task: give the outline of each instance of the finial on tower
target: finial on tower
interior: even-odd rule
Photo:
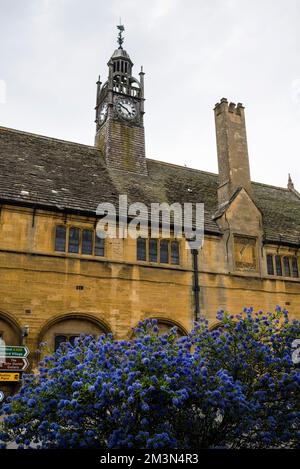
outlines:
[[[120,24],[118,25],[117,26],[117,27],[119,31],[118,35],[118,39],[117,40],[119,45],[119,49],[121,49],[123,48],[122,45],[124,41],[123,33],[125,29],[124,25],[122,25],[120,19]]]
[[[294,190],[294,184],[292,180],[290,173],[288,176],[288,186],[287,186],[289,190]]]

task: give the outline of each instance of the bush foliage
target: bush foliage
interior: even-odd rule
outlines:
[[[10,440],[16,441],[20,448],[33,446],[43,448],[214,448],[218,447],[241,448],[300,447],[300,367],[292,361],[292,342],[300,337],[300,322],[289,320],[288,313],[277,307],[274,313],[254,313],[250,308],[235,317],[222,311],[217,314],[220,328],[210,331],[206,320],[201,320],[187,337],[178,339],[175,328],[160,336],[156,320],[150,320],[140,323],[132,340],[115,341],[110,334],[96,339],[90,336],[77,338],[74,345],[64,344],[51,356],[47,356],[41,364],[37,375],[26,375],[20,392],[3,405],[4,422],[0,437],[3,446]]]

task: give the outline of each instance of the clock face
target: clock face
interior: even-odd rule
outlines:
[[[135,118],[137,114],[136,106],[135,105],[134,101],[129,98],[119,98],[116,102],[116,109],[119,115],[124,118],[130,120]]]
[[[101,105],[98,120],[99,118],[99,123],[102,124],[105,120],[107,116],[108,106],[108,104],[106,102]]]

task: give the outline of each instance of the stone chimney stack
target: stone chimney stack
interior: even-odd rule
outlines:
[[[219,176],[218,199],[219,207],[228,202],[231,197],[237,189],[243,187],[251,197],[252,193],[246,131],[244,108],[242,104],[228,103],[227,98],[222,98],[219,104],[217,103],[214,110],[215,114],[216,133]]]

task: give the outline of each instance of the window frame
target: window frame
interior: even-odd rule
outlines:
[[[56,352],[58,348],[59,348],[62,343],[66,343],[70,342],[70,338],[74,337],[74,340],[80,337],[80,333],[54,333],[54,352]],[[58,347],[56,347],[56,343],[57,337],[66,337],[66,340],[61,342],[60,343]],[[73,345],[75,344],[70,344]]]
[[[170,261],[171,265],[180,265],[180,244],[178,240],[172,239],[170,242]],[[173,254],[173,245],[176,245],[177,247],[177,262],[173,262],[174,257]]]
[[[269,253],[268,253],[266,257],[267,267],[267,274],[273,276],[275,275],[274,262],[274,255]],[[271,263],[272,271],[273,272],[268,271],[271,269],[269,269],[270,265],[269,263],[269,259],[271,259],[272,265]]]
[[[94,252],[94,230],[88,228],[84,228],[82,229],[81,230],[81,238],[80,249],[80,253],[83,255],[88,255],[92,256]],[[84,233],[86,232],[91,233],[91,252],[83,252],[84,240]]]
[[[139,236],[136,240],[136,255],[137,261],[142,262],[147,262],[148,258],[148,251],[147,247],[148,243],[147,242],[147,238],[146,238]],[[144,256],[145,257],[141,258],[139,253],[141,252],[140,249],[141,248],[139,245],[142,241],[144,245],[143,247],[144,255]]]
[[[291,279],[300,279],[299,264],[298,257],[295,255],[272,253],[266,253],[267,269],[267,275],[277,277]],[[268,259],[272,258],[273,266],[273,273],[270,273]],[[280,260],[280,265],[279,263]]]
[[[148,243],[148,256],[149,262],[158,263],[159,263],[159,240],[156,238],[149,238],[146,242],[147,245]],[[154,247],[155,244],[155,257],[151,258],[151,257],[153,254],[153,252],[151,252],[151,243]]]
[[[145,238],[146,237],[139,236],[136,240],[136,262],[142,262],[152,264],[156,264],[164,266],[181,266],[181,245],[179,240],[174,238],[153,238],[149,237]],[[156,241],[157,245],[157,260],[150,259],[150,242],[154,242],[152,241]],[[145,256],[143,259],[139,258],[138,251],[138,244],[140,240],[144,240],[145,246]],[[177,243],[178,247],[178,262],[172,262],[172,242]],[[161,251],[161,247],[165,242],[167,246],[167,252],[166,250],[167,257],[167,261],[162,261]]]
[[[93,251],[93,255],[96,257],[105,257],[105,250],[106,246],[105,239],[107,238],[101,238],[97,236],[97,232],[98,231],[94,230],[94,240],[93,247],[94,245]],[[103,254],[96,254],[96,249],[101,249],[97,246],[97,242],[100,242],[100,240],[103,244],[104,245],[100,248],[103,249]]]
[[[170,244],[169,239],[161,238],[159,244],[159,263],[162,264],[170,264]],[[166,244],[167,248],[166,251],[167,257],[167,261],[162,261],[162,245],[165,244]]]
[[[282,260],[282,256],[277,254],[275,256],[275,275],[279,277],[283,277]],[[279,266],[280,268],[280,274],[279,271]]]
[[[96,240],[97,234],[96,229],[92,227],[86,227],[78,226],[74,224],[67,225],[57,224],[54,229],[54,241],[53,239],[54,247],[54,252],[59,254],[63,254],[81,256],[90,256],[98,258],[101,257],[105,257],[106,245],[104,237],[103,239],[101,248],[103,253],[96,253],[97,244]],[[65,250],[57,250],[57,231],[60,227],[65,229]],[[78,230],[78,251],[70,251],[70,236],[71,230]],[[83,252],[83,246],[84,232],[91,232],[91,245],[92,247],[91,252]]]
[[[82,242],[81,235],[81,230],[79,227],[75,226],[70,226],[68,232],[68,253],[71,254],[80,254],[81,252],[81,240]],[[77,244],[78,248],[78,251],[70,251],[70,239],[71,233],[73,230],[78,233],[78,240]]]
[[[297,279],[299,279],[299,266],[298,257],[295,255],[291,257],[291,274],[292,278]],[[296,267],[296,269],[297,275],[294,275],[295,270],[294,267]],[[294,264],[295,262],[295,266]]]
[[[66,225],[61,225],[61,224],[55,226],[54,235],[54,251],[57,252],[61,253],[65,253],[67,252],[68,236],[68,229]],[[63,228],[65,232],[64,241],[64,250],[60,249],[57,249],[57,242],[59,238],[57,237],[57,233],[58,229],[60,229]]]
[[[286,277],[291,277],[291,269],[290,256],[283,256],[282,258],[283,272],[283,276]]]

